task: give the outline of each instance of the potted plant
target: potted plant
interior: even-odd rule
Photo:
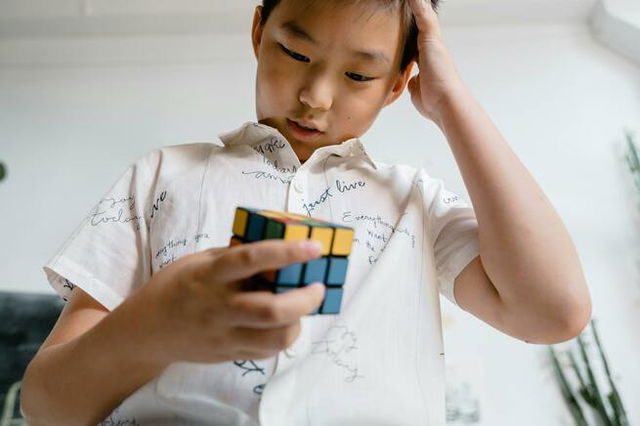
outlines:
[[[592,337],[596,344],[599,355],[600,371],[603,369],[606,376],[606,384],[604,388],[599,381],[595,364],[597,360],[592,356],[587,335],[589,327],[579,336],[571,342],[574,346],[563,351],[555,349],[550,344],[548,348],[555,378],[561,390],[565,402],[569,408],[576,425],[581,426],[630,426],[621,398],[613,380],[609,364],[604,353],[600,339],[597,332],[594,319],[591,319],[590,324]],[[593,419],[596,423],[589,423],[587,419]],[[590,411],[587,415],[583,407]],[[579,355],[575,355],[575,349]]]

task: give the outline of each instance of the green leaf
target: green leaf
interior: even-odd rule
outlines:
[[[621,425],[628,425],[628,421],[626,413],[618,391],[613,380],[607,359],[604,353],[595,324],[595,319],[592,318],[590,322],[593,335],[606,373],[608,381],[612,391],[609,397],[613,409],[616,416],[619,420]]]
[[[561,392],[565,401],[569,408],[575,422],[577,426],[588,426],[588,425],[581,408],[576,398],[573,394],[555,353],[554,349],[550,346],[548,346],[549,354],[552,361],[553,368],[557,382],[560,386]]]
[[[634,142],[630,133],[626,133],[627,145],[628,153],[626,157],[630,168],[634,172],[640,170],[640,161],[636,147]]]
[[[589,405],[596,409],[598,405],[591,386],[587,385],[588,386],[581,387],[579,388],[579,392],[580,394],[587,403]]]
[[[609,418],[596,381],[584,343],[580,334],[577,338],[583,360],[586,366],[588,379],[590,383],[589,386],[591,395],[595,400],[595,405],[596,411],[606,426],[613,426]]]
[[[581,387],[586,389],[586,384],[582,374],[578,366],[578,364],[574,356],[573,351],[569,350],[568,352],[567,350],[568,357],[569,355],[570,364],[574,372],[577,377]]]

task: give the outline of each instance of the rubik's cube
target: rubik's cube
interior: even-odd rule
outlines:
[[[343,290],[348,264],[348,257],[351,251],[354,232],[352,228],[306,216],[278,211],[257,209],[245,207],[236,207],[230,246],[245,243],[275,238],[289,241],[311,239],[320,241],[323,245],[322,256],[304,263],[294,263],[275,270],[261,272],[254,277],[268,289],[275,293],[281,293],[317,282],[323,282],[326,288],[324,300],[321,305],[309,314],[335,314],[340,312]]]

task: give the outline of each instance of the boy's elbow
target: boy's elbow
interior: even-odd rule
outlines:
[[[527,340],[528,343],[534,343],[551,345],[565,342],[577,337],[582,333],[589,323],[591,318],[591,306],[589,302],[588,306],[584,306],[574,312],[578,312],[571,315],[567,315],[563,321],[558,323],[556,327],[549,331],[545,336],[535,339]]]
[[[55,422],[53,418],[52,413],[47,410],[47,401],[46,392],[39,373],[43,370],[38,369],[38,359],[36,355],[27,366],[23,375],[20,387],[19,399],[20,413],[29,426],[53,426],[60,425],[60,422]]]
[[[26,421],[29,426],[44,426],[45,424],[44,420],[37,418],[35,407],[31,407],[35,405],[34,400],[38,398],[34,395],[36,383],[35,384],[36,377],[34,377],[31,370],[34,360],[32,360],[28,365],[24,373],[21,383],[21,387],[19,396],[20,414]]]
[[[592,310],[591,303],[589,302],[584,306],[579,309],[577,313],[567,320],[568,324],[566,328],[568,331],[568,340],[572,339],[580,335],[585,329],[588,325],[591,319],[592,314]]]
[[[562,314],[555,328],[551,334],[548,344],[555,344],[562,343],[577,337],[582,333],[591,321],[592,313],[592,308],[591,299],[585,283],[583,287],[585,291],[579,294],[575,292],[572,303],[568,303],[562,309]]]

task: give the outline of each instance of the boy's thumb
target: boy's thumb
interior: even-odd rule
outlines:
[[[315,282],[311,284],[307,287],[313,287],[312,292],[317,292],[318,304],[322,303],[324,299],[325,290],[325,286],[324,283],[320,282]]]
[[[322,290],[322,292],[324,292],[325,284],[321,282],[314,282],[309,285],[309,287],[314,287],[321,288]]]

